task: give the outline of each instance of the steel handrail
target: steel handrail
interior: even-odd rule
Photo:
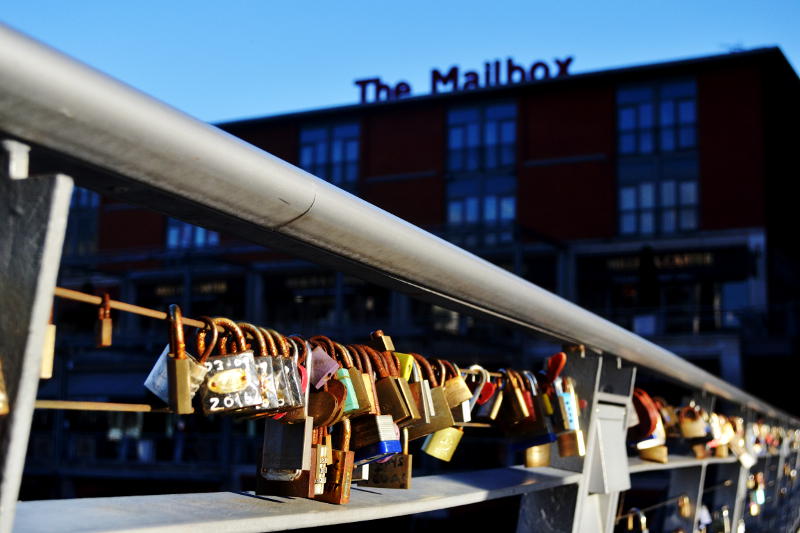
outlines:
[[[103,169],[94,181],[76,172],[75,180],[103,192],[150,205],[168,214],[287,251],[457,310],[483,315],[561,339],[580,342],[600,351],[611,353],[676,380],[783,421],[798,423],[798,419],[697,367],[673,353],[315,177],[212,126],[198,120],[0,24],[0,129],[25,141],[54,150]]]

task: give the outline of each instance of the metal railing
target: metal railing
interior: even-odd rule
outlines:
[[[293,166],[73,60],[6,27],[0,25],[0,131],[32,147],[32,168],[36,174],[70,173],[79,185],[128,201],[152,207],[171,216],[290,253],[455,310],[489,318],[563,341],[580,342],[595,352],[621,358],[690,387],[734,403],[783,425],[800,425],[799,419],[704,371],[667,350],[475,256]],[[25,342],[14,391],[18,400],[11,423],[10,444],[3,466],[16,465],[4,474],[0,504],[0,531],[9,531],[19,482],[32,409],[41,344],[37,337],[46,322],[47,300],[55,282],[52,265],[37,255],[29,269],[37,273],[33,302],[25,309],[32,322],[24,334],[15,331]],[[44,245],[44,259],[52,258],[63,237],[54,226],[54,214],[61,217],[66,180],[59,178],[52,193],[54,206],[37,231],[52,236]],[[24,181],[27,177],[27,153],[9,152],[8,174]],[[19,191],[20,200],[36,204],[32,184],[29,198]],[[60,516],[67,516],[79,508],[65,504],[65,514],[52,509]],[[470,492],[462,502],[488,496]],[[10,335],[4,323],[0,323],[0,336]],[[499,488],[496,496],[512,493]],[[587,374],[598,376],[599,366]],[[456,499],[440,505],[458,505]],[[591,439],[587,457],[592,455]]]

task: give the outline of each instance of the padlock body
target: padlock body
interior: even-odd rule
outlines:
[[[453,417],[455,423],[467,423],[471,421],[471,409],[468,400],[467,402],[463,402],[456,407],[451,410]]]
[[[551,449],[552,445],[548,443],[530,447],[525,450],[525,467],[536,467],[549,466],[551,461]]]
[[[207,374],[202,395],[202,403],[205,414],[211,414],[235,410],[260,405],[263,401],[260,391],[254,359],[252,350],[233,355],[208,357],[204,364]]]
[[[364,486],[387,488],[407,489],[411,489],[412,467],[412,455],[399,453],[393,456],[386,463],[375,463],[370,466],[368,479],[359,483],[359,485]]]
[[[446,380],[444,385],[445,393],[448,405],[452,408],[456,407],[465,401],[469,401],[472,397],[472,393],[463,378],[460,375]]]
[[[344,413],[348,415],[355,413],[360,409],[353,382],[348,371],[344,367],[337,370],[335,377],[338,381],[344,385],[346,391],[346,395],[344,401]]]
[[[406,426],[421,419],[421,415],[408,382],[403,378],[391,378],[397,381],[404,403],[407,407],[409,414],[409,419],[398,425]]]
[[[2,364],[2,359],[0,359],[0,416],[9,414],[10,410],[10,403],[5,381]]]
[[[355,450],[355,465],[360,466],[365,464],[369,464],[402,452],[402,446],[399,438],[396,440],[383,441]]]
[[[96,344],[97,348],[110,347],[112,344],[113,322],[111,318],[102,318],[98,320],[96,328]]]
[[[310,470],[312,462],[311,457],[313,422],[312,417],[306,417],[302,422],[288,424],[269,418],[265,418],[265,426],[261,457],[262,475],[267,470]]]
[[[562,457],[582,457],[586,454],[583,432],[580,430],[570,430],[558,435],[557,440],[559,455]]]
[[[332,455],[332,463],[328,468],[326,475],[326,480],[323,494],[314,498],[328,503],[337,504],[347,504],[350,500],[352,477],[354,466],[354,451],[333,450]]]
[[[171,358],[169,355],[170,348],[168,344],[163,350],[145,381],[144,386],[165,403],[171,406],[170,380],[168,366],[168,362]],[[189,361],[189,388],[190,400],[193,398],[199,388],[204,383],[206,374],[206,368],[202,365],[196,362],[197,361],[187,353],[186,361]]]
[[[443,387],[435,387],[431,389],[431,397],[435,413],[431,418],[431,422],[427,424],[422,421],[419,421],[407,427],[410,440],[414,440],[431,434],[439,430],[452,427],[455,422],[450,408],[446,399]]]
[[[55,352],[56,330],[56,324],[48,324],[45,332],[41,366],[40,369],[40,379],[51,379],[53,375],[54,360]]]
[[[378,397],[379,406],[382,413],[391,415],[394,421],[399,425],[403,424],[411,418],[407,403],[405,401],[397,378],[387,377],[376,381],[376,390]]]
[[[436,458],[446,462],[450,461],[460,441],[463,436],[463,432],[455,428],[447,428],[438,431],[428,436],[422,446],[422,451]]]
[[[399,432],[393,420],[390,415],[366,415],[351,419],[352,436],[351,437],[351,447],[356,449],[371,445],[381,441],[389,441],[398,439]]]
[[[193,412],[192,403],[192,396],[190,384],[191,362],[188,358],[184,359],[176,359],[170,356],[167,361],[168,378],[169,386],[169,405],[172,411],[178,414],[189,414]]]

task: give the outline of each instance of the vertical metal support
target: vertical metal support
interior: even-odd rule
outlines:
[[[3,236],[0,242],[0,296],[4,308],[0,316],[0,350],[11,409],[11,413],[0,420],[0,533],[10,533],[23,471],[38,383],[45,328],[48,322],[61,255],[73,184],[71,177],[63,175],[12,180],[4,172],[0,177],[0,219],[4,222]]]

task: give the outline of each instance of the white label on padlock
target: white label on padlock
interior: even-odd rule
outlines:
[[[169,387],[168,380],[167,359],[169,356],[170,345],[167,345],[160,355],[145,381],[143,385],[165,403],[169,404]]]

